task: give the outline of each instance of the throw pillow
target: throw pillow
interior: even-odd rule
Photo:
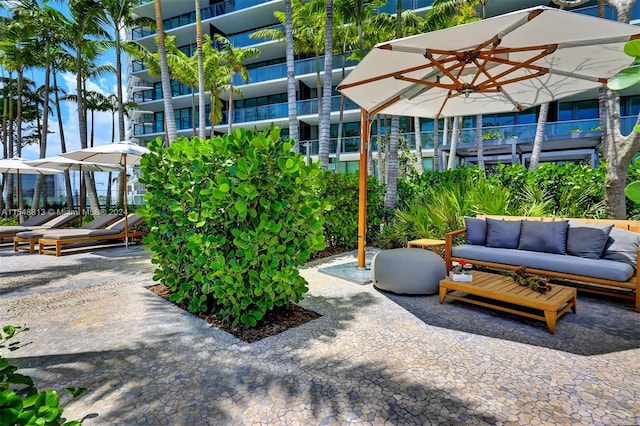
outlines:
[[[622,262],[629,264],[635,268],[637,267],[637,252],[640,241],[640,234],[620,229],[614,227],[611,230],[605,249],[603,256],[604,259],[612,260]]]
[[[518,247],[519,250],[525,250],[561,254],[567,254],[567,236],[568,220],[548,222],[523,220],[521,230]]]
[[[485,220],[477,218],[465,217],[466,239],[466,243],[472,245],[485,245],[487,237],[487,224]]]
[[[597,259],[602,257],[610,233],[614,225],[604,225],[586,224],[578,222],[570,221],[567,233],[567,254],[569,255],[592,259]]]
[[[486,244],[489,247],[504,248],[517,248],[519,242],[521,222],[520,220],[501,220],[488,218],[486,219],[487,227],[487,239]]]

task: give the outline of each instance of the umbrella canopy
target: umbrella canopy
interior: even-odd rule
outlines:
[[[131,142],[125,141],[92,147],[62,154],[60,156],[81,161],[97,162],[101,163],[118,164],[125,166],[138,164],[141,156],[150,151],[146,148]]]
[[[149,152],[148,149],[134,143],[126,141],[121,142],[92,147],[62,154],[63,157],[84,161],[117,164],[121,165],[126,169],[127,165],[133,166],[139,164],[141,156]],[[125,243],[128,247],[128,204],[125,196],[124,208],[125,218]],[[127,183],[125,181],[125,189]]]
[[[119,171],[124,170],[122,166],[118,164],[98,163],[94,162],[74,160],[74,159],[61,156],[56,156],[35,160],[26,161],[26,163],[32,166],[61,170],[73,170],[96,171]]]
[[[623,50],[624,43],[640,35],[640,29],[635,26],[552,8],[536,7],[450,28],[378,44],[338,86],[340,91],[371,114],[379,113],[436,118],[446,116],[486,114],[522,110],[547,102],[599,87],[610,77],[634,61]]]
[[[16,157],[8,159],[0,159],[0,172],[5,173],[16,173],[17,177],[17,190],[19,217],[22,218],[22,208],[21,183],[20,174],[40,174],[44,175],[61,173],[61,171],[48,168],[34,166],[26,163],[22,158]]]
[[[634,26],[547,7],[536,7],[450,28],[378,44],[338,86],[339,91],[362,107],[361,122],[360,181],[358,240],[358,267],[365,267],[366,197],[366,162],[370,117],[378,113],[433,118],[519,111],[547,102],[599,87],[619,71],[632,63],[633,59],[624,53],[623,46],[629,40],[640,37],[640,29]]]
[[[27,161],[26,163],[33,166],[61,170],[78,170],[80,174],[79,215],[80,223],[82,223],[82,219],[84,207],[83,198],[83,186],[82,171],[120,171],[124,168],[118,164],[109,164],[75,160],[70,158],[59,156],[55,156],[36,160]]]

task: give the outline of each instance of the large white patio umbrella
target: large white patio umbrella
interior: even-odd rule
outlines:
[[[126,141],[121,142],[92,147],[62,154],[61,156],[81,161],[96,162],[121,165],[126,172],[127,165],[131,166],[139,164],[141,156],[149,152],[148,149],[134,143]],[[128,247],[128,209],[126,195],[124,202],[125,224],[125,243]],[[125,180],[125,189],[127,184]]]
[[[83,184],[82,171],[119,171],[123,170],[123,166],[116,164],[109,164],[75,160],[70,158],[59,156],[55,156],[36,160],[26,161],[27,164],[37,167],[44,167],[63,171],[78,170],[80,175],[79,194],[79,214],[80,222],[82,225],[83,210],[84,206],[83,193]]]
[[[17,186],[16,191],[18,199],[18,208],[20,221],[23,216],[22,214],[23,208],[22,203],[20,174],[40,174],[44,175],[61,173],[61,171],[42,167],[36,167],[28,164],[21,158],[16,157],[8,159],[0,159],[0,173],[15,173],[17,176]]]
[[[362,107],[360,166],[360,207],[358,241],[358,267],[364,267],[366,192],[366,150],[371,116],[379,113],[433,118],[519,111],[547,102],[599,87],[620,70],[630,65],[633,59],[624,53],[623,46],[629,40],[640,37],[640,27],[547,7],[536,7],[450,28],[387,42],[376,45],[338,87],[342,93]]]

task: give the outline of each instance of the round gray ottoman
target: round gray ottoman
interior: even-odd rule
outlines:
[[[378,289],[400,294],[411,294],[416,295],[437,294],[439,290],[439,281],[446,277],[444,260],[437,254],[431,251],[412,248],[401,248],[378,252],[372,259],[371,268],[373,284]]]

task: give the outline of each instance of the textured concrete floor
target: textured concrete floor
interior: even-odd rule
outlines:
[[[640,424],[640,348],[586,356],[429,325],[369,285],[358,285],[319,273],[317,267],[355,261],[354,255],[344,255],[302,268],[302,274],[309,282],[310,292],[301,304],[324,315],[302,326],[253,344],[246,344],[176,308],[144,288],[153,283],[149,254],[138,247],[60,257],[20,254],[0,249],[0,324],[27,324],[31,329],[21,340],[29,344],[7,356],[34,378],[41,389],[54,388],[62,392],[64,386],[88,386],[92,390],[65,410],[69,420],[89,415],[85,425],[346,424],[408,424],[623,425]],[[514,328],[526,328],[530,325],[514,321]]]

